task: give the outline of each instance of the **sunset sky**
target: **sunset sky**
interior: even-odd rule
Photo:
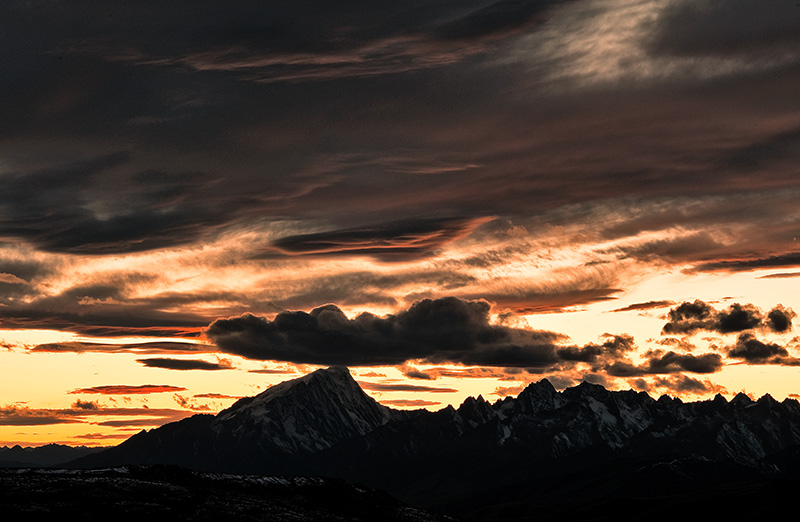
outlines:
[[[241,0],[3,0],[0,11],[0,445],[115,445],[134,433],[197,413],[213,413],[280,381],[332,364],[348,366],[367,393],[388,406],[438,409],[479,394],[492,402],[546,377],[560,390],[586,380],[614,389],[631,389],[695,400],[741,392],[783,399],[800,395],[800,173],[800,7],[796,0],[407,0],[403,1]]]

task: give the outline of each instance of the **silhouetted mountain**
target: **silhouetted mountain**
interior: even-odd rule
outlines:
[[[56,444],[48,444],[43,446],[33,447],[24,447],[17,445],[10,447],[4,446],[0,448],[0,467],[44,467],[57,466],[67,462],[102,450],[103,448],[81,446],[75,447]]]
[[[510,511],[512,520],[524,520],[526,508],[542,514],[544,506],[599,502],[614,495],[650,495],[666,492],[676,495],[716,487],[724,489],[733,480],[761,483],[793,476],[800,467],[800,403],[788,399],[780,403],[767,396],[754,402],[742,394],[729,402],[720,395],[711,400],[689,403],[665,396],[656,400],[645,393],[612,391],[586,382],[559,393],[546,379],[528,386],[519,396],[490,403],[480,397],[467,399],[458,409],[448,407],[436,412],[423,411],[401,412],[382,406],[366,395],[344,368],[330,368],[274,386],[256,397],[243,399],[216,416],[199,415],[137,435],[118,446],[73,462],[76,467],[114,466],[124,464],[176,464],[198,470],[274,474],[302,474],[338,477],[384,489],[407,502],[448,513],[488,520]],[[517,506],[507,512],[497,506]]]

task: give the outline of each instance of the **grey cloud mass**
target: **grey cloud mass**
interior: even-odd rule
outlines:
[[[484,366],[533,373],[586,370],[596,378],[655,379],[678,390],[712,390],[713,386],[679,374],[714,374],[727,362],[790,364],[792,357],[781,338],[793,330],[792,292],[767,311],[745,302],[715,308],[712,297],[676,291],[647,296],[628,292],[647,277],[668,272],[683,280],[800,267],[800,175],[800,46],[800,8],[791,0],[670,0],[469,0],[347,1],[6,0],[0,3],[0,324],[5,329],[49,329],[81,335],[85,339],[27,346],[30,353],[97,352],[142,354],[136,369],[225,369],[196,357],[214,350],[256,360],[361,366],[422,362]],[[684,339],[654,343],[669,350],[650,350],[620,329],[594,342],[570,343],[566,335],[527,329],[511,318],[596,308],[630,294],[640,301],[603,316],[610,322],[669,309],[662,333]],[[204,332],[212,344],[88,342],[90,336],[200,338]],[[701,332],[725,337],[716,353],[699,353],[684,337]],[[759,279],[764,289],[795,281],[787,270]],[[424,378],[442,374],[404,366],[407,377]],[[352,310],[373,310],[348,318]]]
[[[700,300],[693,302],[685,302],[671,309],[668,313],[668,322],[663,326],[662,333],[667,334],[691,334],[701,330],[715,332],[723,334],[739,332],[756,329],[764,329],[777,333],[783,333],[792,329],[792,319],[796,317],[796,313],[792,310],[779,305],[769,311],[765,317],[762,311],[753,305],[734,303],[724,310],[717,310],[710,305]]]
[[[218,0],[194,2],[191,9],[175,2],[50,2],[4,2],[1,14],[3,33],[0,141],[5,156],[0,203],[0,233],[49,251],[100,255],[148,250],[200,241],[251,218],[327,218],[329,230],[362,231],[393,221],[505,215],[529,217],[573,203],[632,198],[646,205],[660,198],[798,189],[794,179],[786,175],[797,152],[797,123],[761,128],[750,121],[797,114],[800,104],[792,95],[798,56],[790,38],[799,23],[794,3],[780,1],[751,24],[758,2],[682,1],[662,10],[659,2],[640,1],[654,27],[636,29],[655,36],[655,44],[634,32],[629,44],[653,52],[704,55],[715,49],[768,49],[787,60],[755,71],[726,65],[727,83],[720,85],[694,73],[684,75],[678,91],[668,80],[620,86],[624,94],[546,82],[548,68],[580,69],[582,46],[570,31],[580,29],[587,42],[605,28],[603,16],[622,8],[614,2],[547,1],[419,0],[412,2],[237,2],[235,8]],[[297,235],[282,245],[306,252]],[[561,55],[553,49],[576,47],[575,55]],[[741,221],[761,218],[754,213],[730,217]]]

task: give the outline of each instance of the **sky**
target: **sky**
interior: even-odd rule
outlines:
[[[317,0],[139,0],[4,0],[0,6],[0,405],[0,445],[113,445],[138,432],[197,413],[215,413],[278,382],[330,365],[347,365],[367,393],[389,407],[438,409],[479,394],[491,402],[516,393],[545,377],[559,390],[585,381],[690,400],[769,393],[778,400],[800,396],[800,244],[800,7],[795,0],[431,0],[330,2]]]

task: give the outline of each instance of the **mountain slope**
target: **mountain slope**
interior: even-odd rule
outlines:
[[[330,368],[279,384],[252,398],[243,399],[216,416],[199,415],[136,435],[119,446],[73,462],[76,467],[114,466],[124,464],[176,464],[194,469],[233,472],[321,475],[339,477],[381,488],[408,502],[453,514],[479,513],[497,503],[534,503],[571,502],[576,494],[575,485],[587,486],[584,495],[620,492],[642,486],[638,476],[650,486],[671,490],[714,483],[712,477],[755,481],[800,475],[800,404],[790,399],[780,403],[767,396],[754,402],[742,394],[729,402],[719,395],[712,400],[688,403],[665,396],[656,400],[644,393],[610,391],[587,382],[559,392],[546,380],[529,385],[519,396],[490,403],[480,397],[467,399],[458,409],[448,407],[438,411],[401,412],[382,406],[366,395],[344,368]]]
[[[200,470],[268,473],[310,473],[314,471],[313,455],[346,440],[361,436],[392,420],[407,417],[409,413],[393,410],[377,403],[360,388],[346,368],[332,367],[275,385],[256,396],[242,399],[217,415],[196,415],[151,431],[143,431],[117,446],[72,462],[75,467],[98,467],[125,464],[173,464]]]

